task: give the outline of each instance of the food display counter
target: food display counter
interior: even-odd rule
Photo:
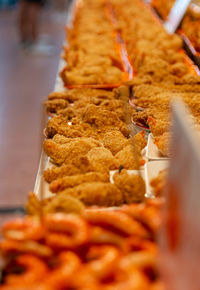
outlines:
[[[167,169],[171,158],[170,145],[171,133],[170,102],[178,97],[189,107],[192,119],[197,123],[195,129],[199,130],[199,100],[200,82],[199,69],[186,53],[180,36],[176,34],[168,34],[150,6],[141,0],[81,0],[73,2],[68,18],[64,45],[53,92],[49,94],[45,102],[46,114],[43,148],[34,190],[28,197],[26,207],[27,217],[13,219],[2,226],[2,239],[0,243],[0,252],[4,262],[0,289],[91,289],[164,290],[165,286],[157,264],[157,258],[159,250],[157,239],[162,220],[161,209],[165,201],[162,194],[166,183]]]

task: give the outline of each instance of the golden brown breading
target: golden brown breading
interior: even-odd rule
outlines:
[[[119,166],[120,165],[117,159],[112,155],[111,151],[103,147],[97,147],[92,149],[88,152],[87,157],[92,167],[98,170],[99,167],[107,168],[111,170],[117,169]]]
[[[123,199],[122,194],[118,188],[113,184],[109,183],[97,182],[92,182],[90,183],[84,183],[73,188],[69,188],[59,193],[59,195],[68,195],[77,198],[81,201],[86,205],[91,206],[89,205],[108,206],[117,206],[123,203]]]
[[[98,90],[100,91],[89,89],[82,89],[77,90],[72,90],[72,95],[63,95],[62,93],[59,99],[59,94],[54,93],[49,95],[49,100],[45,103],[47,110],[52,113],[60,114],[66,117],[70,120],[71,118],[81,114],[82,110],[84,110],[87,105],[92,104],[103,107],[108,110],[115,110],[118,114],[122,114],[121,109],[122,106],[121,101],[114,98],[114,94],[112,92],[108,92],[104,90]],[[69,101],[65,99],[69,99]]]
[[[77,159],[81,157],[86,155],[92,148],[97,147],[101,147],[102,145],[100,142],[94,139],[90,138],[86,138],[82,137],[84,138],[75,138],[71,139],[68,143],[62,144],[56,143],[54,140],[50,139],[44,141],[44,150],[46,153],[51,159],[53,163],[60,165],[63,163],[67,163],[72,161],[73,159]]]
[[[70,138],[68,138],[62,135],[58,134],[56,134],[52,139],[52,141],[56,142],[56,143],[61,145],[66,144],[71,142],[73,140]]]
[[[113,177],[114,183],[120,190],[122,192],[124,200],[127,203],[131,203],[140,201],[144,200],[145,194],[145,183],[143,179],[140,175],[132,174],[133,173],[128,173],[127,170],[124,169],[120,172],[116,172]]]
[[[71,162],[67,163],[69,164],[64,164],[58,167],[54,166],[45,170],[43,176],[44,174],[44,179],[49,183],[53,182],[52,181],[62,177],[67,176],[76,175],[92,171],[94,171],[92,167],[87,158],[80,158],[79,163],[80,164],[75,164]]]
[[[125,123],[120,120],[117,114],[117,113],[106,110],[94,105],[89,105],[83,114],[82,119],[84,123],[89,123],[92,127],[101,132],[105,132],[109,130],[117,129],[121,131],[124,136],[128,137],[129,135],[129,131]]]
[[[46,133],[48,138],[52,138],[55,134],[65,135],[63,136],[71,138],[82,137],[96,137],[97,135],[97,133],[89,124],[80,122],[80,124],[70,125],[68,123],[68,118],[59,116],[57,116],[50,119],[49,120],[46,129]]]
[[[129,144],[116,154],[115,156],[121,166],[126,169],[138,169],[138,165],[139,167],[141,160],[139,153],[137,157],[135,157],[133,145],[131,144]],[[139,164],[138,163],[139,160]]]
[[[88,172],[88,173],[70,176],[66,176],[55,180],[50,184],[50,190],[54,193],[56,193],[70,187],[73,187],[86,182],[95,182],[99,181],[104,182],[109,182],[109,179],[110,177],[108,172],[103,173],[97,172]]]
[[[104,134],[102,140],[104,147],[110,150],[112,153],[114,155],[124,148],[124,147],[130,143],[130,139],[125,138],[123,134],[119,131],[115,130],[111,131],[109,131]]]
[[[141,131],[141,132],[135,135],[134,138],[135,145],[133,147],[132,141],[130,141],[130,144],[125,147],[115,155],[116,159],[119,161],[120,165],[124,167],[126,169],[138,169],[138,167],[142,161],[141,154],[141,150],[146,146],[147,142],[145,138],[144,131]],[[136,156],[134,155],[137,154]],[[138,163],[139,161],[139,165]]]
[[[68,107],[69,103],[67,100],[61,99],[54,99],[52,100],[47,101],[43,104],[46,106],[47,112],[53,113],[57,113],[57,111],[65,108]]]

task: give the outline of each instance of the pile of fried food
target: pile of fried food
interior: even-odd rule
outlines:
[[[5,262],[1,290],[42,290],[81,289],[96,290],[100,289],[111,290],[123,289],[130,290],[163,290],[164,287],[158,275],[156,263],[157,250],[156,239],[156,235],[161,222],[160,213],[161,201],[156,199],[145,204],[126,205],[117,210],[113,210],[105,211],[97,209],[91,209],[83,211],[80,215],[58,213],[45,215],[40,221],[39,217],[28,217],[20,218],[6,223],[2,229],[3,239],[0,243],[0,250]]]
[[[141,176],[127,170],[138,170],[138,165],[143,163],[141,151],[146,145],[144,132],[140,132],[132,138],[129,137],[129,129],[125,122],[124,101],[120,98],[123,96],[128,105],[128,99],[129,95],[128,88],[124,86],[114,91],[110,91],[90,89],[75,89],[64,92],[55,92],[50,94],[46,103],[48,112],[56,115],[49,119],[46,129],[47,138],[44,143],[44,150],[50,158],[52,166],[47,168],[44,173],[44,180],[49,183],[49,189],[55,195],[44,202],[44,207],[50,212],[63,200],[68,204],[69,197],[77,199],[86,206],[94,205],[103,206],[118,206],[125,203],[130,203],[143,200],[145,193],[145,186],[144,181]],[[29,213],[33,214],[37,213],[39,207],[36,197],[31,193],[27,207]],[[132,111],[132,107],[130,105],[127,110]],[[134,141],[135,146],[131,143]]]
[[[119,48],[116,42],[116,38],[113,26],[111,24],[106,6],[107,0],[92,1],[94,0],[88,0],[83,2],[77,6],[72,28],[67,30],[67,46],[65,49],[63,56],[67,63],[67,65],[61,74],[63,81],[67,86],[88,85],[104,85],[108,84],[113,85],[120,85],[127,75],[123,71],[123,66]]]
[[[196,1],[196,3],[194,3],[190,4],[181,24],[180,23],[180,28],[191,42],[197,52],[200,52],[200,5],[199,1]],[[152,5],[156,10],[163,20],[167,20],[167,18],[175,2],[175,0],[167,0],[169,1],[161,0],[152,0]]]
[[[171,124],[169,115],[170,101],[178,97],[182,99],[189,107],[196,122],[199,123],[200,111],[200,78],[197,74],[195,66],[190,61],[182,49],[183,44],[181,38],[176,34],[169,35],[153,15],[151,10],[140,1],[135,1],[133,6],[128,5],[129,0],[113,0],[113,8],[121,29],[123,37],[126,41],[128,53],[135,68],[136,76],[133,80],[127,83],[131,87],[132,93],[132,102],[135,108],[133,115],[134,122],[141,124],[150,129],[154,137],[155,143],[162,154],[168,157],[169,153],[168,146],[170,138],[170,132]]]

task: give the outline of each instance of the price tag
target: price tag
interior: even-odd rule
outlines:
[[[162,270],[163,278],[166,284],[166,290],[200,290],[200,270],[199,266],[200,256],[200,140],[197,139],[197,135],[191,127],[191,121],[188,116],[188,112],[182,102],[176,100],[172,106],[173,131],[171,145],[171,158],[169,170],[168,179],[166,190],[166,203],[163,215],[163,226],[161,230],[160,242],[161,252],[161,262],[160,266]]]
[[[181,22],[186,11],[191,1],[192,0],[176,0],[174,5],[167,19],[167,20],[164,25],[166,29],[170,34],[175,33],[176,30]]]

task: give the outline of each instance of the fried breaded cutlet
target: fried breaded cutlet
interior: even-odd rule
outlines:
[[[87,157],[92,167],[98,170],[98,168],[108,168],[109,170],[113,170],[118,168],[120,164],[119,163],[117,159],[112,155],[111,151],[103,147],[95,147],[97,148],[93,148],[88,152]]]
[[[108,110],[115,110],[118,114],[122,114],[121,110],[122,106],[122,102],[119,100],[115,99],[114,94],[115,93],[104,91],[106,90],[100,90],[96,92],[97,90],[87,89],[83,89],[82,92],[79,88],[79,90],[71,90],[75,92],[71,95],[66,93],[67,94],[60,94],[55,92],[49,95],[49,99],[45,103],[48,112],[53,113],[59,114],[67,116],[68,113],[69,117],[69,120],[72,113],[72,109],[75,117],[77,113],[77,111],[81,111],[81,109],[84,109],[87,105],[92,104],[99,106]]]
[[[144,132],[142,131],[134,136],[135,148],[132,143],[131,143],[125,147],[115,155],[116,159],[118,160],[120,165],[124,167],[122,168],[129,169],[138,169],[138,164],[139,166],[142,161],[141,154],[141,150],[145,147],[147,143],[144,137]],[[139,165],[138,163],[139,161]]]
[[[59,195],[65,195],[74,197],[78,199],[86,205],[91,206],[89,205],[108,206],[117,206],[122,204],[123,202],[123,197],[121,192],[114,184],[101,182],[91,182],[89,183],[83,183],[73,188],[69,188],[63,191],[59,192]]]
[[[70,176],[66,176],[55,180],[50,184],[50,188],[49,186],[51,192],[56,193],[65,189],[74,187],[83,183],[90,182],[95,182],[99,181],[104,182],[109,182],[109,173],[107,172],[103,173],[97,172],[88,172],[88,173]]]
[[[99,133],[104,132],[115,129],[116,131],[116,127],[119,131],[121,131],[124,136],[128,137],[129,135],[129,131],[125,123],[121,121],[116,112],[110,111],[94,105],[89,105],[88,107],[87,105],[85,112],[83,113],[82,120],[85,123],[90,124],[92,128],[96,129]]]
[[[44,150],[46,153],[51,159],[53,163],[60,165],[63,163],[67,163],[71,161],[72,159],[76,159],[82,156],[85,156],[92,148],[97,147],[101,147],[102,145],[100,142],[94,139],[90,138],[85,138],[83,137],[81,138],[65,139],[68,143],[64,143],[60,144],[51,139],[45,140],[44,143]],[[64,137],[63,139],[62,137],[62,141],[64,141]],[[57,137],[58,139],[58,134]]]
[[[141,163],[141,157],[138,153],[136,157],[135,155],[132,143],[130,144],[125,147],[115,155],[115,156],[119,163],[123,168],[133,170],[138,169],[138,167]],[[139,165],[138,163],[139,161]]]
[[[44,171],[43,176],[44,174],[44,179],[49,183],[53,182],[52,181],[62,177],[67,176],[76,175],[89,172],[95,171],[93,167],[91,165],[87,157],[79,157],[81,158],[77,161],[78,160],[71,160],[68,164],[64,164],[58,167],[56,166],[51,167],[53,168],[48,168]],[[105,172],[106,170],[106,168],[99,168],[99,171],[97,170],[99,172]]]
[[[126,203],[132,203],[144,200],[145,194],[145,183],[143,179],[140,175],[132,174],[133,173],[128,173],[127,170],[124,169],[120,171],[122,172],[116,172],[113,177],[114,183],[120,190],[122,192],[124,201]]]
[[[84,123],[80,121],[79,124],[69,125],[68,121],[68,117],[58,116],[57,116],[50,118],[47,124],[46,130],[46,134],[48,138],[52,138],[54,135],[59,134],[69,138],[84,137],[97,137],[97,132],[93,129],[91,125],[87,123]]]
[[[121,120],[116,112],[106,110],[106,109],[91,104],[91,105],[86,106],[80,115],[71,120],[72,125],[69,125],[68,121],[68,117],[60,116],[56,116],[50,119],[47,124],[46,133],[48,138],[52,138],[56,134],[60,134],[70,138],[81,137],[93,137],[98,138],[98,134],[107,132],[108,131],[117,129],[122,132],[123,135],[127,137],[129,136],[129,131],[125,123]]]
[[[109,149],[112,153],[114,155],[116,154],[126,146],[130,143],[130,139],[125,138],[123,134],[120,131],[114,130],[110,131],[109,131],[104,134],[103,133],[102,141],[105,148]]]

